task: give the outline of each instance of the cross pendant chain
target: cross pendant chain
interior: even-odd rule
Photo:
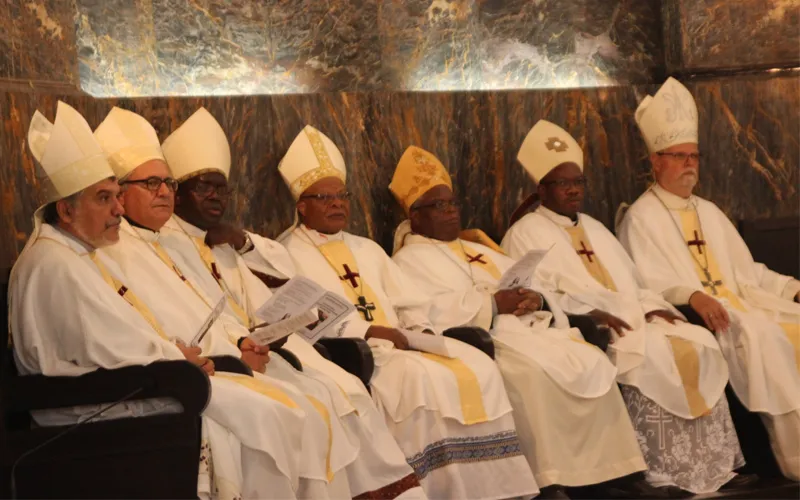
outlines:
[[[371,312],[376,309],[375,303],[368,302],[364,296],[360,295],[358,298],[358,303],[354,305],[358,311],[364,316],[364,320],[368,322],[374,321],[374,318]]]

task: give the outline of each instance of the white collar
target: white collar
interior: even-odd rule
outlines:
[[[166,224],[174,223],[171,227],[179,231],[183,230],[187,235],[193,238],[198,238],[204,240],[206,235],[207,231],[201,229],[193,225],[176,215],[173,215],[169,222]]]
[[[696,200],[694,195],[692,195],[688,198],[683,198],[668,191],[662,187],[658,183],[654,183],[650,188],[657,197],[671,210],[684,210],[690,207],[696,206]]]
[[[343,231],[333,234],[325,234],[309,228],[304,224],[300,223],[295,232],[308,238],[313,245],[319,246],[332,241],[340,241],[344,239],[344,233]]]
[[[123,218],[121,226],[121,230],[132,236],[137,237],[149,243],[158,241],[160,233],[141,227],[132,225],[129,221]]]
[[[540,205],[536,211],[541,215],[547,218],[559,226],[564,227],[570,227],[575,226],[579,224],[579,218],[576,222],[566,216],[561,215],[547,208],[544,205]]]
[[[81,256],[86,255],[96,250],[95,248],[79,239],[70,233],[56,226],[46,223],[42,225],[38,238],[45,238],[54,240],[68,247]]]

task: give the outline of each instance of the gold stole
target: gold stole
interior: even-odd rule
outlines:
[[[374,318],[373,324],[384,327],[391,328],[381,305],[371,287],[361,278],[355,258],[346,243],[341,240],[327,242],[317,247],[336,273],[340,280],[345,294],[354,304],[358,304],[358,290],[368,303],[373,303],[375,308],[371,312]],[[449,369],[456,378],[459,393],[462,412],[466,424],[470,425],[489,421],[484,407],[480,385],[476,375],[463,361],[455,358],[449,358],[429,353],[419,353],[430,361],[436,362]],[[358,278],[359,286],[353,286],[349,280]]]
[[[227,302],[231,309],[243,325],[249,327],[253,326],[250,318],[243,307],[235,300],[227,290],[215,259],[213,255],[213,251],[205,242],[202,238],[189,236],[194,242],[199,254],[207,269],[215,279],[222,290],[226,295]]]
[[[700,370],[700,362],[698,354],[691,342],[675,336],[666,336],[671,346],[674,359],[680,376],[691,415],[697,417],[710,414],[710,410],[699,390]],[[593,277],[608,290],[616,292],[618,291],[613,280],[597,254],[595,253],[582,225],[577,225],[565,228],[570,236],[574,248],[580,257],[586,268]]]
[[[693,209],[677,211],[680,216],[683,235],[690,253],[692,253],[696,272],[707,294],[717,297],[725,297],[733,307],[740,311],[746,311],[738,296],[729,289],[724,282],[718,263],[711,249],[701,237],[702,233],[697,212]],[[800,371],[800,324],[794,323],[779,323],[793,347],[798,371]],[[707,268],[703,268],[701,263],[707,263]]]
[[[470,254],[466,254],[465,247],[458,239],[447,243],[448,248],[452,251],[469,266],[475,265],[488,273],[495,279],[499,280],[502,275],[496,265],[488,255],[479,253],[470,247]]]
[[[593,249],[590,241],[586,235],[582,225],[577,223],[577,225],[564,228],[570,237],[574,249],[581,259],[588,272],[601,284],[607,289],[616,292],[617,290],[613,280],[605,267]]]
[[[113,276],[97,256],[95,252],[90,252],[88,255],[99,271],[104,281],[138,312],[156,332],[161,337],[165,340],[170,341],[168,337],[148,307],[130,290]]]

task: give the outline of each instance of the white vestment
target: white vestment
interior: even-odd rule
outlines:
[[[10,322],[15,350],[16,363],[21,374],[43,374],[49,376],[78,376],[100,368],[112,369],[164,360],[184,360],[184,356],[174,344],[161,336],[128,301],[104,279],[103,270],[119,280],[123,273],[115,264],[96,252],[91,252],[78,240],[48,224],[43,224],[36,240],[17,261],[10,286]],[[227,377],[211,377],[211,399],[203,414],[203,452],[205,459],[210,451],[214,465],[211,479],[201,473],[208,469],[201,467],[197,493],[204,498],[255,498],[266,493],[292,498],[298,481],[301,459],[299,452],[305,416],[298,407],[256,393],[244,386],[239,378],[250,378],[236,375]],[[125,403],[114,409],[110,418],[123,418],[172,409],[160,401]],[[43,415],[45,424],[63,425],[77,421],[98,409],[94,406],[77,409],[55,410],[53,414]],[[248,470],[246,463],[260,463],[258,470]]]
[[[296,385],[304,391],[315,390],[316,398],[329,400],[333,407],[331,418],[341,422],[352,445],[356,446],[358,453],[344,464],[352,497],[370,493],[383,497],[424,498],[424,493],[416,484],[411,467],[405,462],[404,456],[381,419],[364,386],[356,378],[324,358],[310,344],[292,334],[285,346],[303,362],[303,373],[293,369],[279,356],[273,355],[265,373]],[[205,232],[175,216],[163,227],[158,239],[174,263],[189,281],[191,288],[207,298],[222,296],[222,287],[208,270],[198,251],[199,242],[205,239]],[[253,321],[257,320],[253,312],[271,297],[271,292],[248,268],[243,258],[229,245],[219,245],[212,250],[216,265],[227,291]],[[251,235],[255,247],[253,260],[258,262],[257,269],[267,274],[288,278],[294,274],[294,266],[284,247],[259,236]],[[235,341],[249,332],[229,306],[223,317],[229,340]]]
[[[459,326],[476,326],[490,331],[495,342],[496,358],[510,398],[523,449],[540,487],[552,485],[577,486],[599,483],[647,469],[623,402],[615,382],[617,371],[601,350],[585,342],[578,329],[570,329],[567,318],[549,293],[537,288],[553,305],[550,312],[541,312],[519,318],[512,315],[492,316],[492,296],[497,290],[498,277],[514,264],[513,260],[482,245],[461,240],[456,242],[465,254],[486,264],[470,264],[447,243],[412,234],[405,238],[405,245],[392,258],[418,287],[432,297],[431,318],[435,327],[442,330]]]
[[[373,398],[384,415],[387,424],[420,478],[426,493],[432,498],[501,498],[530,495],[537,491],[531,471],[522,455],[509,403],[500,374],[490,359],[477,349],[447,338],[448,350],[457,357],[452,360],[419,352],[398,350],[387,340],[369,339],[376,365],[371,384]],[[347,297],[338,273],[316,246],[334,242],[354,257],[348,266],[360,273],[362,291],[368,287],[376,317],[380,316],[387,327],[400,327],[418,331],[433,328],[428,319],[428,300],[410,282],[379,246],[370,240],[345,233],[327,236],[300,226],[281,240],[294,260],[298,273],[314,280],[324,288]],[[338,336],[364,338],[371,324],[355,312],[336,327]]]
[[[596,309],[608,312],[622,319],[633,328],[621,337],[616,334],[608,349],[609,356],[619,370],[617,381],[623,385],[623,395],[640,438],[648,467],[648,479],[655,485],[672,484],[696,493],[715,491],[734,476],[733,470],[743,464],[738,443],[724,396],[728,375],[726,362],[713,335],[703,328],[683,322],[670,323],[659,318],[647,322],[645,314],[658,309],[680,314],[658,294],[644,288],[633,263],[619,243],[600,222],[584,214],[579,214],[578,224],[541,206],[534,212],[526,215],[511,227],[501,244],[511,257],[519,258],[528,251],[553,248],[536,273],[550,288],[560,292],[560,306],[569,313],[584,314]],[[602,269],[604,284],[586,268],[584,258]],[[698,428],[717,429],[721,432],[695,433],[691,440],[687,429],[693,425]],[[660,411],[652,415],[640,409],[644,401]],[[573,240],[572,230],[581,230],[579,242]],[[712,458],[716,467],[711,468],[707,465]]]
[[[800,305],[792,301],[800,286],[797,280],[779,274],[754,261],[746,245],[730,221],[713,203],[695,196],[683,199],[655,185],[640,197],[629,209],[620,226],[620,239],[632,256],[647,286],[662,293],[674,305],[686,304],[693,293],[700,291],[716,297],[725,307],[731,319],[730,329],[718,335],[718,340],[729,364],[731,384],[742,403],[751,411],[761,412],[769,432],[773,449],[784,474],[795,479],[800,478],[800,313]],[[703,284],[698,274],[705,266],[712,276]],[[684,238],[684,224],[693,224],[692,239]],[[699,247],[691,250],[690,243]]]

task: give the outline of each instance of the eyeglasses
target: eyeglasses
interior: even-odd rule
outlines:
[[[457,210],[461,207],[460,202],[454,199],[449,200],[438,200],[424,205],[412,206],[410,210],[417,210],[427,208],[433,208],[438,211],[445,211],[451,208]]]
[[[300,199],[313,199],[321,202],[325,204],[329,204],[334,202],[335,200],[344,201],[349,201],[352,197],[352,193],[345,191],[340,193],[330,194],[312,194],[304,195],[300,196]]]
[[[216,195],[223,198],[229,196],[229,189],[227,184],[223,184],[215,185],[207,182],[201,181],[197,181],[195,185],[192,189],[193,192],[200,196],[204,198],[211,196],[212,193],[216,193]]]
[[[660,156],[668,156],[673,158],[681,163],[686,163],[687,159],[691,159],[693,162],[699,162],[702,157],[702,153],[685,153],[681,152],[677,153],[665,152],[657,152],[656,154]]]
[[[575,179],[562,179],[544,182],[540,182],[540,184],[545,185],[553,185],[560,189],[566,189],[570,187],[581,188],[585,187],[586,183],[586,177],[580,177]]]
[[[171,177],[162,178],[155,176],[140,180],[128,180],[119,183],[123,186],[130,184],[142,184],[148,190],[152,192],[157,192],[164,183],[171,192],[175,192],[178,187],[178,181]]]

